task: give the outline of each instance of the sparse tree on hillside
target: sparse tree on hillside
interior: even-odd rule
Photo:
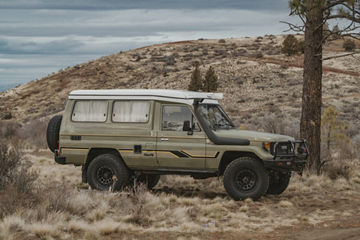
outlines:
[[[199,63],[196,63],[195,66],[195,68],[192,73],[191,78],[190,84],[188,86],[188,90],[193,91],[200,91],[202,88],[202,82],[203,82],[200,70],[199,69]]]
[[[282,48],[281,49],[282,53],[283,53],[289,56],[297,54],[299,50],[298,44],[298,40],[296,39],[294,35],[288,35],[285,39],[282,44]]]
[[[305,32],[304,57],[303,91],[302,100],[302,108],[300,128],[301,137],[307,140],[309,147],[310,155],[308,161],[308,168],[314,172],[321,167],[320,153],[321,135],[321,118],[322,96],[322,45],[331,34],[323,35],[323,26],[330,20],[339,19],[348,23],[338,33],[344,36],[359,37],[360,33],[354,30],[359,29],[360,17],[360,4],[359,0],[290,0],[289,5],[291,10],[290,15],[297,15],[302,21],[301,25],[287,23],[292,31]]]
[[[203,91],[208,92],[215,92],[217,91],[218,83],[218,78],[213,68],[210,66],[206,73],[204,80],[203,87]]]

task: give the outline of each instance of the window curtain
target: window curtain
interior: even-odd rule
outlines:
[[[77,101],[74,108],[72,116],[72,120],[74,121],[95,122],[104,122],[106,121],[107,111],[108,102],[106,101]]]
[[[146,101],[118,101],[114,103],[113,114],[113,118],[112,118],[114,122],[147,122],[149,118],[150,102]]]

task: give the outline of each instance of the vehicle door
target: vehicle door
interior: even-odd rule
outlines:
[[[181,104],[160,104],[160,118],[158,130],[156,145],[157,160],[159,164],[160,168],[169,169],[205,169],[205,143],[206,135],[200,128],[198,123],[189,105]]]
[[[112,132],[110,136],[116,135],[110,140],[117,145],[116,146],[128,167],[135,169],[142,169],[153,168],[154,166],[158,166],[156,158],[155,148],[156,142],[156,134],[152,129],[153,101],[141,100],[115,100],[113,103],[112,120],[111,129],[108,130]]]

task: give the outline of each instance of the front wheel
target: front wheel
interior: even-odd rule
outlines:
[[[271,172],[269,176],[270,177],[270,181],[269,186],[267,192],[267,194],[279,195],[285,191],[289,184],[291,176],[291,172],[281,172],[275,171],[277,172]]]
[[[249,157],[240,157],[229,164],[225,170],[223,182],[224,182],[224,186],[228,194],[235,200],[240,200],[250,198],[254,200],[258,199],[265,194],[268,188],[269,184],[269,176],[262,163],[256,159]]]
[[[123,162],[117,156],[110,154],[103,154],[94,158],[90,163],[87,172],[87,178],[88,182],[92,189],[95,189],[103,191],[110,190],[120,190],[127,186],[129,182],[130,175],[128,170]]]

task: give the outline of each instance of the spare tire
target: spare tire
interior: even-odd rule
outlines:
[[[60,115],[56,115],[49,121],[46,134],[47,139],[47,143],[49,148],[53,153],[57,147],[57,143],[59,139],[59,134],[62,118],[62,116]]]

